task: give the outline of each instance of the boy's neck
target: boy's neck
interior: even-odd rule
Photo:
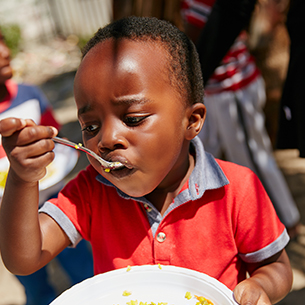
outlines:
[[[189,153],[189,157],[186,163],[186,168],[184,177],[174,185],[167,189],[160,189],[158,188],[149,194],[145,196],[157,209],[161,214],[162,216],[173,201],[176,196],[177,196],[184,185],[189,178],[195,166],[195,162],[194,158],[195,157],[190,154]]]

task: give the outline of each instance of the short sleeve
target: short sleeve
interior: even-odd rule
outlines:
[[[268,258],[280,251],[288,244],[289,237],[284,226],[280,221],[277,215],[272,203],[258,177],[250,170],[243,168],[243,171],[239,173],[241,176],[240,182],[240,187],[236,190],[239,194],[235,196],[236,200],[233,207],[232,220],[235,232],[235,240],[239,255],[245,261],[251,263],[258,262]]]
[[[81,237],[90,241],[91,209],[90,203],[90,199],[92,196],[92,190],[97,182],[95,178],[96,174],[94,176],[93,170],[89,164],[87,169],[80,172],[77,177],[70,181],[59,193],[57,198],[51,199],[41,207],[39,211],[47,214],[54,219],[67,235],[69,238],[72,244],[77,243]]]

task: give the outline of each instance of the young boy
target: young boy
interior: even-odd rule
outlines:
[[[130,17],[115,22],[98,31],[85,47],[83,58],[75,79],[75,97],[85,146],[109,161],[118,161],[125,165],[123,169],[105,171],[95,159],[88,157],[91,164],[63,189],[58,198],[47,202],[37,215],[38,198],[37,181],[45,175],[45,167],[54,159],[52,138],[58,132],[52,127],[37,126],[29,120],[7,119],[0,122],[0,132],[3,137],[3,144],[11,163],[0,215],[0,245],[4,262],[12,273],[28,274],[42,267],[67,246],[74,246],[82,238],[89,240],[92,246],[96,274],[130,265],[157,264],[173,265],[189,268],[208,274],[233,289],[236,300],[241,304],[269,304],[277,302],[287,294],[291,288],[292,276],[289,261],[284,249],[289,238],[283,225],[278,219],[270,201],[257,177],[248,169],[231,163],[218,160],[205,153],[201,143],[196,137],[202,128],[205,116],[205,107],[202,102],[203,87],[198,57],[194,46],[185,35],[169,23],[153,18]],[[251,278],[246,278],[246,271],[250,274]]]

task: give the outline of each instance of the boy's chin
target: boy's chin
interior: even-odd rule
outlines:
[[[114,185],[124,193],[131,197],[139,198],[145,196],[150,193],[154,190],[156,186],[152,185],[151,181],[149,179],[145,184],[146,177],[138,170],[134,168],[129,169],[125,167],[126,168],[115,170],[110,170],[110,172],[104,171],[100,169],[98,171],[102,176]]]
[[[124,193],[129,196],[131,197],[138,198],[143,197],[151,192],[150,190],[141,188],[140,190],[139,185],[141,185],[141,182],[135,183],[131,183],[131,181],[129,181],[126,183],[124,183],[116,181],[112,181],[109,179],[114,185]]]
[[[115,186],[122,191],[124,193],[131,197],[138,198],[143,197],[149,193],[150,192],[148,192],[144,190],[139,190],[138,187],[129,186],[117,185]]]

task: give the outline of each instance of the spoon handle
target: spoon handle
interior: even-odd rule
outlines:
[[[89,149],[83,146],[81,143],[77,144],[69,140],[58,137],[53,137],[52,139],[54,142],[68,146],[84,152],[90,155],[99,161],[103,168],[108,169],[112,169],[119,168],[124,166],[122,163],[118,162],[110,162],[105,160]]]

